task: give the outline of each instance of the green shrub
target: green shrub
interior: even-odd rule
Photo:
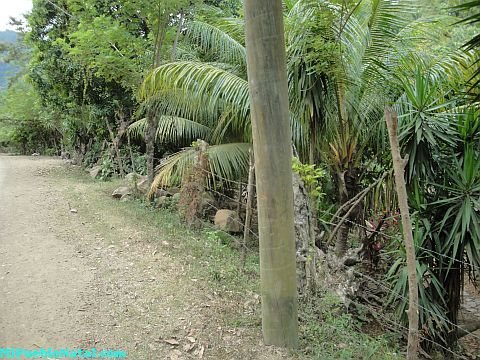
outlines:
[[[335,360],[342,359],[347,360],[358,359],[383,360],[404,359],[392,346],[387,336],[382,336],[374,338],[366,334],[361,331],[361,323],[354,319],[352,315],[344,312],[337,296],[333,294],[327,293],[311,304],[301,303],[300,312],[302,319],[300,324],[303,346],[308,356],[314,359],[330,360]]]
[[[101,170],[100,179],[104,181],[108,180],[114,173],[114,166],[113,161],[109,156],[108,154],[104,153],[101,164]]]

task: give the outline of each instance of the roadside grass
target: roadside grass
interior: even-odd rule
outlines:
[[[302,338],[302,348],[314,359],[338,360],[361,359],[390,360],[399,360],[405,358],[394,345],[398,341],[390,334],[385,334],[377,337],[373,337],[361,331],[361,323],[350,314],[344,312],[337,296],[330,293],[326,293],[306,303],[300,303],[300,330]]]
[[[115,179],[106,182],[92,179],[84,171],[77,167],[62,167],[50,174],[54,181],[64,182],[69,189],[68,197],[72,204],[82,201],[82,210],[87,212],[94,227],[100,233],[104,232],[106,223],[96,221],[98,213],[107,212],[119,217],[128,226],[138,228],[142,238],[153,245],[162,246],[162,250],[178,260],[189,259],[188,268],[192,276],[215,292],[225,293],[241,302],[251,299],[252,311],[247,313],[241,308],[229,308],[230,313],[219,315],[226,326],[237,328],[251,328],[260,329],[261,323],[259,297],[260,290],[259,279],[259,259],[256,251],[250,250],[247,255],[245,267],[242,271],[238,251],[233,245],[232,236],[216,229],[207,223],[201,231],[193,231],[185,227],[178,215],[173,209],[157,209],[140,199],[124,202],[112,199],[111,194],[114,189],[125,184],[124,179]],[[300,330],[300,349],[290,352],[292,358],[303,359],[358,359],[391,360],[404,358],[395,347],[395,340],[387,334],[375,338],[360,331],[361,324],[349,314],[344,313],[335,295],[325,294],[306,303],[300,303],[299,308]],[[104,239],[112,244],[117,240],[113,237]]]

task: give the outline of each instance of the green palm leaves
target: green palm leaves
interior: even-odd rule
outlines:
[[[249,104],[248,85],[247,81],[235,75],[228,71],[206,63],[182,61],[163,65],[157,68],[147,76],[140,90],[140,97],[143,101],[155,95],[161,91],[167,95],[172,92],[181,93],[181,96],[191,99],[190,106],[190,113],[197,114],[201,111],[207,111],[211,114],[218,114],[227,109],[230,109],[238,115],[237,120],[241,122],[240,127],[244,126],[249,113]],[[187,101],[184,105],[188,105]]]
[[[453,168],[447,170],[447,177],[444,185],[438,187],[446,193],[444,198],[432,204],[437,207],[444,215],[439,227],[439,231],[447,233],[443,247],[442,252],[450,255],[449,262],[449,267],[459,266],[453,262],[456,260],[463,261],[464,250],[467,254],[467,258],[474,267],[480,267],[480,227],[480,155],[472,144],[468,144],[463,154],[463,159],[455,159]]]
[[[209,182],[210,186],[214,187],[218,184],[231,179],[237,179],[245,175],[248,167],[250,144],[242,143],[231,143],[225,144],[209,146],[205,153],[208,159],[209,170],[205,175]],[[158,172],[150,191],[150,197],[158,188],[167,187],[180,184],[184,175],[191,169],[194,163],[196,151],[194,146],[182,150],[164,160],[157,169]]]
[[[435,158],[434,153],[444,142],[452,147],[455,143],[455,134],[451,124],[452,115],[447,112],[451,107],[453,101],[446,101],[439,85],[418,68],[415,72],[413,81],[406,79],[402,80],[403,88],[405,92],[404,99],[402,103],[401,128],[401,132],[399,137],[403,148],[409,156],[408,171],[408,179],[410,180],[415,176],[419,176],[423,178],[430,176],[435,172]]]
[[[161,116],[158,120],[158,126],[156,136],[156,141],[163,143],[173,142],[176,144],[183,144],[188,145],[191,141],[193,139],[199,138],[207,140],[211,139],[211,129],[207,126],[194,121],[179,117],[171,116]],[[134,122],[129,128],[130,134],[137,137],[143,137],[147,126],[147,122],[145,118]]]
[[[192,21],[187,24],[186,36],[189,40],[198,45],[203,52],[208,52],[213,54],[222,61],[231,64],[237,64],[246,70],[246,52],[245,47],[226,32],[208,23],[197,21]]]

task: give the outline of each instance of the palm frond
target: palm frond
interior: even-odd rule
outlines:
[[[211,130],[209,127],[194,121],[179,117],[171,116],[160,116],[158,123],[156,138],[160,143],[171,142],[178,144],[189,143],[197,139],[203,139],[208,141],[211,135]]]
[[[210,146],[206,150],[209,166],[209,172],[206,176],[211,187],[216,184],[225,180],[237,181],[247,173],[249,162],[249,152],[251,145],[247,143],[230,143]],[[156,169],[157,173],[151,187],[149,196],[153,195],[158,188],[171,186],[180,184],[183,178],[192,168],[194,164],[196,148],[185,148],[179,152],[165,159]]]
[[[186,24],[186,28],[185,37],[200,46],[202,50],[214,54],[220,59],[225,62],[242,66],[242,68],[246,69],[246,51],[244,46],[225,32],[210,24],[199,21],[191,21]]]
[[[185,144],[189,144],[193,141],[200,138],[201,139],[209,140],[212,132],[208,126],[184,118],[172,116],[164,116],[159,116],[156,137],[156,141],[160,143],[167,143],[171,142],[178,145]],[[146,117],[130,125],[128,129],[129,134],[135,137],[144,137],[145,132],[147,125]]]
[[[136,121],[130,125],[127,129],[127,134],[132,137],[135,138],[143,138],[145,137],[145,133],[147,126],[147,121],[146,117]]]
[[[166,64],[159,67],[152,71],[146,78],[140,89],[140,98],[144,100],[163,92],[169,93],[173,91],[181,95],[184,99],[188,99],[194,102],[197,98],[196,104],[206,111],[212,114],[217,113],[222,113],[219,109],[228,107],[235,110],[238,116],[234,117],[244,125],[249,120],[250,106],[248,82],[244,79],[237,76],[227,71],[208,64],[187,61]]]

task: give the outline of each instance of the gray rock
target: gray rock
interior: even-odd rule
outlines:
[[[206,192],[202,194],[201,205],[201,209],[203,217],[209,218],[213,218],[215,215],[217,211],[218,205],[215,199],[211,193]]]
[[[133,172],[126,175],[125,178],[129,184],[134,184],[134,179],[136,178],[137,180],[142,176],[134,172]]]
[[[204,192],[202,195],[202,201],[207,204],[215,204],[216,202],[215,198],[214,197],[211,193],[207,192]]]
[[[130,193],[125,193],[127,194],[122,195],[120,199],[121,202],[125,202],[130,201],[134,199],[133,195]]]
[[[131,189],[128,187],[127,187],[123,186],[125,187],[120,187],[113,191],[112,196],[113,198],[120,199],[126,195],[131,195],[132,193]]]
[[[145,176],[145,178],[143,178],[139,181],[137,183],[136,187],[138,191],[142,194],[146,194],[150,189],[149,185],[148,184],[148,180]]]
[[[155,198],[157,198],[171,196],[171,194],[167,191],[163,189],[158,189],[155,194]]]
[[[172,196],[176,194],[180,193],[180,188],[178,187],[172,187],[167,189],[167,192]]]
[[[148,180],[147,176],[138,174],[133,172],[126,175],[125,178],[130,186],[134,189],[136,189],[139,193],[144,194],[145,194],[149,191]]]
[[[96,178],[98,177],[101,171],[101,166],[97,165],[97,166],[92,167],[89,171],[90,176],[95,179]]]
[[[241,232],[242,228],[242,224],[240,219],[236,211],[224,209],[218,210],[214,218],[214,223],[215,227],[221,230],[234,233]]]
[[[161,197],[157,197],[155,201],[155,206],[156,208],[160,208],[163,207],[168,200],[168,197],[166,196],[159,196]]]

